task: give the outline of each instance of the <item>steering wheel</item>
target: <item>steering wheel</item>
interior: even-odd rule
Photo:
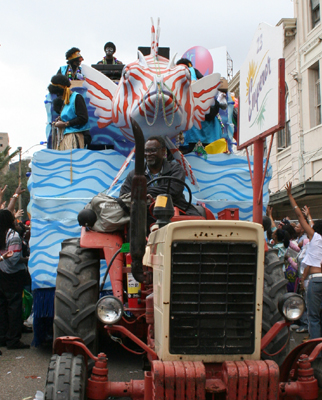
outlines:
[[[167,189],[166,194],[169,194],[170,190],[170,181],[173,180],[174,180],[184,185],[188,191],[189,195],[189,199],[187,207],[181,211],[183,211],[186,212],[189,208],[192,203],[192,193],[190,187],[184,182],[180,179],[172,176],[161,176],[150,180],[147,184],[147,186],[149,186],[153,183],[160,180],[164,179],[168,179],[168,185]]]

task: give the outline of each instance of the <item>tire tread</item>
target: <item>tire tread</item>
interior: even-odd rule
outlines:
[[[96,327],[97,323],[96,316],[96,303],[98,299],[99,291],[99,279],[100,267],[99,250],[80,248],[79,239],[74,238],[63,242],[58,266],[56,284],[55,308],[54,323],[54,339],[61,336],[76,336],[82,338],[89,349],[92,353],[96,353],[97,340]]]
[[[87,381],[85,361],[83,356],[79,355],[75,356],[69,353],[63,353],[61,356],[57,355],[53,355],[50,362],[47,373],[45,393],[45,400],[86,400],[86,385]]]

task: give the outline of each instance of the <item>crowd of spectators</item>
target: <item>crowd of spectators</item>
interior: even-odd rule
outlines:
[[[20,340],[23,332],[27,333],[33,330],[24,325],[22,316],[23,304],[23,293],[24,289],[31,291],[31,278],[28,269],[29,250],[30,224],[30,220],[19,220],[23,215],[23,210],[16,210],[16,203],[18,198],[25,190],[18,186],[15,192],[11,197],[8,205],[2,201],[3,195],[8,186],[4,186],[0,191],[0,348],[5,346],[9,349],[25,349],[31,347]]]
[[[283,218],[280,222],[275,222],[272,215],[274,210],[271,207],[267,206],[267,215],[271,221],[270,228],[266,230],[268,244],[278,252],[278,256],[283,264],[283,269],[288,283],[287,288],[289,292],[296,292],[302,294],[306,303],[306,310],[300,320],[300,326],[293,325],[297,333],[310,333],[307,338],[314,339],[322,336],[322,325],[320,313],[322,300],[322,275],[321,271],[322,253],[322,220],[317,220],[313,222],[309,207],[304,206],[301,211],[292,195],[292,185],[290,183],[286,185],[286,190],[292,207],[298,219],[298,222],[293,222],[287,217]]]

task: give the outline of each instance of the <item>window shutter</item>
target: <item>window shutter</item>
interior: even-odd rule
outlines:
[[[315,10],[318,6],[319,8],[320,2],[320,0],[311,0],[311,4],[312,10]]]

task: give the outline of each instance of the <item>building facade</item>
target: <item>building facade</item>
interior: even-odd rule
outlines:
[[[4,151],[4,150],[8,145],[9,147],[9,137],[8,133],[0,132],[0,152]],[[5,174],[8,172],[9,168],[9,164],[2,169],[2,173]]]
[[[8,133],[6,133],[0,132],[0,152],[4,150],[9,144],[9,138]]]
[[[286,93],[285,97],[286,117],[285,129],[275,134],[271,152],[270,159],[273,169],[273,174],[270,184],[270,203],[274,209],[274,218],[281,218],[287,215],[291,218],[295,216],[290,207],[284,186],[287,182],[291,181],[293,185],[293,193],[300,206],[309,205],[313,218],[322,218],[322,145],[321,90],[320,79],[322,72],[322,27],[320,17],[321,0],[294,0],[294,18],[288,19],[281,19],[277,25],[283,25],[284,31],[284,48]],[[238,93],[238,75],[230,83],[229,89]],[[271,139],[267,138],[267,148]]]

